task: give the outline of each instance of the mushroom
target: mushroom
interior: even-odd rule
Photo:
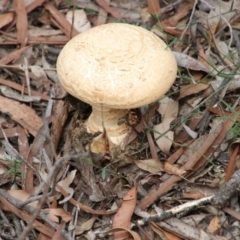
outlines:
[[[123,121],[118,120],[123,119],[131,108],[137,108],[151,103],[161,98],[171,87],[176,77],[177,69],[176,61],[171,51],[162,40],[158,38],[155,34],[141,27],[119,23],[111,23],[95,27],[87,31],[76,36],[67,43],[62,50],[58,58],[57,65],[57,71],[61,83],[67,92],[92,106],[92,112],[89,118],[86,122],[86,131],[90,133],[102,132],[99,136],[95,138],[91,145],[91,151],[97,153],[106,151],[106,144],[109,144],[110,149],[116,147],[122,147],[123,141],[130,132],[131,128]]]

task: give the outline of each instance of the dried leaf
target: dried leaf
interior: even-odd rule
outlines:
[[[158,111],[162,116],[162,122],[164,122],[166,120],[172,121],[177,117],[178,111],[178,103],[177,101],[173,101],[171,98],[165,97],[159,101],[160,103],[158,110]]]
[[[180,240],[182,239],[177,236],[167,231],[166,231],[156,224],[157,223],[151,222],[151,227],[154,232],[159,235],[159,237],[163,240]]]
[[[86,231],[91,230],[93,225],[97,218],[98,217],[94,216],[79,226],[77,225],[75,229],[76,236],[77,235],[79,235]]]
[[[122,18],[121,17],[121,14],[114,8],[109,6],[105,0],[96,0],[96,1],[99,5],[100,6],[107,12],[109,13],[114,17],[118,19]]]
[[[126,228],[122,227],[117,227],[113,228],[109,230],[102,232],[103,233],[118,233],[120,231],[124,232],[122,231],[124,231],[128,233],[133,239],[134,240],[141,240],[140,235],[139,237],[138,233],[135,232]],[[123,238],[114,238],[114,240],[120,240],[120,239],[122,240]],[[133,240],[130,238],[125,238],[123,239],[129,240]]]
[[[28,22],[26,9],[24,4],[24,0],[14,0],[14,4],[15,10],[17,17],[16,25],[17,29],[17,39],[18,43],[21,43],[21,47],[23,47],[27,44],[28,38]]]
[[[53,221],[58,223],[60,222],[58,217],[62,217],[60,218],[62,219],[66,222],[68,222],[72,219],[72,215],[68,212],[67,213],[64,209],[60,208],[51,208],[47,209],[43,209],[49,211],[47,216]]]
[[[105,24],[107,20],[108,14],[107,10],[106,12],[102,7],[100,7],[98,12],[97,23],[96,25],[98,26],[99,25]],[[110,0],[105,0],[106,4],[108,5],[110,4]]]
[[[54,102],[54,105],[52,111],[52,119],[51,138],[56,151],[57,149],[57,147],[62,134],[63,129],[65,125],[65,122],[68,116],[68,106],[64,100],[67,95],[67,93],[63,88],[60,83],[59,81],[58,83],[56,83],[54,88],[55,96],[55,97],[60,100]]]
[[[42,37],[40,36],[48,37],[52,36],[61,35],[62,33],[62,31],[53,29],[47,29],[43,28],[45,29],[39,28],[35,28],[33,29],[29,29],[28,32],[29,37]]]
[[[9,54],[1,59],[0,60],[0,64],[9,64],[11,62],[16,62],[26,50],[27,50],[32,46],[25,46],[27,47],[23,47],[19,49],[13,51]]]
[[[64,189],[65,191],[65,192],[69,193],[69,195],[63,199],[63,200],[59,202],[61,204],[68,201],[70,199],[71,199],[74,193],[74,190],[68,186],[70,186],[70,185],[73,181],[75,177],[76,173],[77,170],[72,170],[67,176],[66,178],[58,182],[57,185],[58,185]],[[58,186],[56,186],[56,189],[59,193],[60,191],[58,190]]]
[[[208,88],[209,86],[209,84],[197,83],[198,84],[193,84],[187,85],[182,88],[181,89],[180,94],[178,98],[178,100],[179,100],[187,96],[195,94],[200,92]]]
[[[17,208],[13,205],[7,200],[4,197],[0,196],[0,201],[3,205],[4,206],[19,217],[19,218],[24,220],[26,222],[32,221],[32,215],[29,214],[24,211],[21,210]],[[36,220],[34,220],[33,223],[34,228],[38,230],[40,232],[48,236],[52,239],[54,232],[51,227],[44,225],[40,222]]]
[[[45,8],[45,9],[49,11],[52,17],[52,21],[59,26],[59,27],[66,35],[66,36],[70,38],[77,35],[78,33],[78,32],[74,27],[72,28],[70,23],[66,20],[65,15],[58,10],[52,3],[48,2],[47,2],[43,4]]]
[[[190,129],[187,125],[183,124],[182,124],[184,128],[189,135],[190,136],[194,139],[197,138],[198,134],[198,133]]]
[[[66,18],[71,25],[72,23],[72,21],[76,30],[80,33],[81,33],[91,28],[91,25],[87,18],[85,11],[82,9],[78,9],[80,10],[69,10],[66,15]],[[73,19],[74,17],[74,21],[73,23]]]
[[[188,149],[187,147],[187,149],[181,157],[179,158],[178,163],[178,164],[182,165],[185,164],[194,153],[197,153],[200,148],[209,136],[208,135],[204,135],[202,136],[201,136],[194,141]],[[199,152],[200,156],[202,153]]]
[[[207,229],[207,232],[212,233],[214,233],[221,228],[222,228],[220,220],[218,216],[214,216],[210,222]]]
[[[178,112],[178,102],[171,99],[167,97],[166,97],[161,100],[160,101],[160,105],[158,109],[158,111],[162,116],[162,123],[159,124],[154,126],[154,137],[159,148],[166,154],[168,154],[170,149],[173,142],[174,133],[170,130],[169,132],[170,124],[177,116]],[[165,132],[164,136],[161,135]]]
[[[167,161],[164,165],[164,171],[168,173],[168,174],[172,174],[180,176],[186,173],[186,172],[185,170],[180,168],[177,166],[173,165],[168,162]]]
[[[3,84],[19,91],[22,91],[23,90],[21,85],[14,82],[13,81],[0,78],[0,84]],[[38,92],[31,89],[31,94],[34,96],[40,96],[42,100],[47,100],[47,101],[49,100],[49,96],[46,95]],[[28,93],[28,92],[27,88],[24,88],[24,93]]]
[[[231,48],[223,41],[218,40],[220,39],[215,39],[215,44],[218,51],[220,55],[222,60],[231,68],[233,69],[235,66],[234,62],[237,62],[238,60],[238,56],[236,48]],[[231,58],[228,57],[231,56]]]
[[[105,210],[95,210],[86,205],[83,204],[77,201],[72,198],[71,197],[70,201],[73,205],[77,207],[86,212],[97,215],[109,215],[114,213],[118,210],[103,211]],[[68,196],[66,191],[62,188],[61,187],[60,185],[59,188],[59,189],[61,192],[65,197]]]
[[[37,116],[36,112],[31,108],[14,100],[10,99],[0,96],[0,111],[4,113],[9,114],[13,120],[17,122],[26,129],[34,136],[36,136],[39,130],[43,124],[43,122],[41,118]]]
[[[58,83],[59,81],[58,76],[56,72],[57,71],[53,71],[45,70],[44,73],[44,75],[46,75],[46,73],[50,80],[51,79],[53,82]],[[42,58],[42,63],[44,68],[52,68],[54,67],[50,65],[47,61],[43,53]]]
[[[131,189],[130,189],[123,199],[122,205],[118,210],[113,219],[113,228],[124,228],[130,230],[131,220],[131,218],[135,208],[137,200],[137,195],[136,197],[137,191],[137,187],[135,186]],[[129,234],[128,232],[124,231],[120,231],[118,232],[114,232],[114,240],[118,240],[126,238],[128,238]]]
[[[156,15],[158,15],[160,11],[160,5],[158,0],[147,0],[149,13]]]
[[[25,201],[29,198],[30,198],[31,195],[24,190],[8,190],[8,194],[20,201]],[[38,202],[40,201],[35,201],[28,204],[36,208],[38,207]]]
[[[34,101],[39,102],[41,98],[40,96],[34,96],[22,95],[16,91],[12,90],[12,88],[6,86],[0,85],[0,90],[3,95],[10,98],[17,100],[21,102],[32,102]]]
[[[210,70],[207,67],[197,60],[183,53],[181,53],[173,51],[173,53],[177,62],[177,64],[178,66],[193,70],[199,71],[203,71],[209,73]]]
[[[197,191],[191,191],[189,192],[183,192],[182,197],[184,198],[193,199],[197,199],[195,200],[200,199],[207,196],[205,195],[204,194]]]
[[[180,21],[181,20],[188,15],[189,15],[190,12],[194,5],[194,1],[190,0],[191,1],[185,1],[187,0],[179,2],[178,7],[177,5],[177,9],[175,13],[175,14],[167,19],[168,21],[171,25],[172,26],[177,26]]]
[[[11,22],[12,21],[14,17],[14,13],[13,12],[9,12],[7,13],[1,14],[0,17],[0,29]]]
[[[216,9],[211,9],[208,15],[207,20],[208,27],[209,29],[208,28],[210,38],[215,34],[218,26],[220,22],[221,18],[220,14],[217,11],[216,13]]]
[[[154,159],[148,159],[146,160],[136,160],[135,163],[139,168],[145,171],[149,172],[153,174],[158,173],[158,172],[163,171],[162,163],[158,160]]]
[[[161,150],[163,152],[166,154],[169,154],[170,149],[173,143],[174,133],[173,131],[169,131],[171,121],[169,120],[165,120],[165,122],[159,124],[154,126],[154,137],[158,146]],[[161,135],[164,133],[165,133],[163,136]]]

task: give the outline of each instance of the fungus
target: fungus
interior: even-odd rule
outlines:
[[[162,97],[171,87],[176,77],[177,69],[176,61],[171,51],[162,40],[158,38],[155,34],[143,28],[131,25],[118,23],[111,23],[95,27],[87,31],[76,36],[67,43],[62,50],[58,58],[57,65],[57,71],[61,83],[67,92],[92,106],[92,112],[86,123],[87,132],[91,133],[102,132],[99,136],[95,138],[91,146],[91,151],[98,153],[105,151],[106,142],[112,148],[117,146],[121,148],[123,141],[130,132],[131,128],[124,122],[118,121],[125,117],[130,108],[137,108],[151,103]]]

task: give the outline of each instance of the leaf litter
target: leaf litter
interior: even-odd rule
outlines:
[[[239,191],[237,187],[239,183],[239,78],[240,59],[239,14],[240,2],[232,0],[196,1],[185,0],[173,1],[107,1],[35,0],[29,1],[19,0],[11,1],[0,1],[0,60],[0,203],[1,217],[8,228],[0,226],[0,238],[8,239],[101,239],[237,239],[239,235]],[[81,130],[91,110],[88,105],[68,95],[59,83],[55,68],[58,55],[62,48],[72,37],[94,26],[118,21],[130,24],[136,24],[148,29],[164,40],[173,51],[178,64],[178,76],[170,91],[157,103],[140,109],[138,114],[132,116],[139,118],[136,124],[130,124],[132,130],[122,154],[97,156],[88,151],[86,147],[93,137]]]

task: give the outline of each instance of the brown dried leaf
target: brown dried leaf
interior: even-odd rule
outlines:
[[[167,231],[166,231],[156,224],[157,223],[151,222],[151,227],[154,232],[159,235],[160,238],[164,240],[180,240],[182,239],[177,236]]]
[[[62,236],[62,230],[63,230],[65,226],[65,222],[64,221],[61,221],[60,225],[59,223],[59,226],[56,231],[52,239],[53,240],[65,240],[66,238]],[[41,240],[48,240],[46,239],[38,239]]]
[[[230,160],[227,167],[226,172],[225,178],[225,182],[228,182],[231,178],[235,170],[237,161],[239,158],[238,151],[239,153],[239,146],[240,148],[239,144],[240,140],[239,139],[232,144],[231,145],[228,151],[229,152]]]
[[[130,235],[131,235],[131,237],[125,238],[123,239],[128,240],[132,240],[133,237],[133,240],[141,240],[141,239],[137,232],[133,231],[123,227],[116,227],[114,228],[113,228],[109,230],[102,232],[103,233],[117,233],[121,231],[122,232],[124,231]],[[114,238],[114,240],[118,239],[116,238]],[[121,238],[119,239],[118,240],[122,239],[121,240],[124,238]]]
[[[65,33],[66,36],[70,38],[77,35],[78,33],[78,32],[74,27],[72,28],[70,23],[66,20],[65,15],[56,9],[56,8],[52,3],[48,2],[43,4],[46,10],[48,10],[52,16],[52,22],[54,22],[54,24],[57,24],[61,30]]]
[[[175,165],[173,165],[168,162],[167,161],[164,165],[164,171],[168,173],[168,174],[172,174],[180,176],[184,174],[185,173],[187,172],[183,169],[182,169]]]
[[[149,172],[153,174],[157,173],[164,170],[163,169],[162,163],[158,160],[154,159],[148,159],[146,160],[136,160],[135,163],[139,168],[145,171]]]
[[[115,215],[113,219],[113,228],[124,228],[130,230],[131,220],[131,218],[135,208],[137,200],[137,195],[136,197],[137,191],[137,187],[135,186],[131,189],[130,189],[123,199],[122,205],[119,209]],[[127,238],[129,237],[129,233],[125,231],[117,231],[119,232],[114,232],[114,240],[118,240]]]
[[[179,100],[187,96],[195,94],[200,92],[208,88],[209,86],[209,84],[197,83],[198,84],[193,84],[185,85],[185,86],[181,88],[180,94],[178,98],[178,100]]]
[[[27,157],[29,153],[29,147],[28,138],[26,133],[23,128],[19,125],[17,126],[18,138],[18,144],[19,152],[24,159],[27,159]],[[32,169],[28,168],[30,167],[26,165],[25,161],[22,161],[21,165],[21,169],[22,175],[21,173],[22,181],[22,185],[24,186],[25,192],[26,190],[29,194],[33,189],[33,181],[29,183],[33,177],[33,173]],[[30,164],[33,162],[28,162],[30,166]],[[25,184],[28,183],[30,184]]]
[[[19,44],[20,42],[22,47],[26,45],[28,40],[28,23],[27,14],[24,2],[24,0],[14,0],[15,11],[17,16],[16,24],[17,30],[17,40]]]
[[[151,14],[158,15],[160,12],[160,5],[158,0],[147,0],[149,13]]]
[[[195,1],[189,0],[184,0],[186,1],[182,1],[178,4],[176,13],[172,16],[168,18],[168,22],[172,25],[170,26],[177,26],[178,22],[185,17],[190,14],[191,9],[193,8],[194,2]]]
[[[14,13],[13,12],[9,12],[7,13],[1,14],[0,17],[0,29],[11,22],[12,21],[14,17]]]
[[[13,128],[4,129],[4,131],[5,135],[9,138],[10,137],[14,137],[18,136],[17,128],[15,127],[11,127]],[[0,132],[0,138],[4,138],[4,136],[1,130]]]
[[[68,106],[64,100],[64,99],[67,95],[67,93],[63,88],[59,82],[55,84],[55,95],[57,99],[60,99],[57,101],[55,101],[52,112],[52,119],[51,138],[56,151],[62,132],[63,128],[64,128],[65,122],[68,116]]]
[[[27,49],[31,47],[32,46],[25,46],[27,47],[23,47],[17,50],[13,51],[9,54],[1,59],[0,60],[0,64],[9,64],[11,62],[15,62],[21,57],[22,53],[24,53]]]
[[[15,198],[16,199],[20,201],[25,201],[29,198],[30,198],[31,195],[24,190],[8,190],[8,194]],[[28,204],[36,208],[38,207],[38,202],[40,201],[35,201]]]
[[[0,111],[4,113],[9,114],[13,120],[17,122],[26,129],[34,136],[36,136],[39,130],[43,124],[43,122],[41,118],[37,116],[36,112],[31,108],[24,104],[22,104],[14,100],[13,100],[0,96]]]
[[[157,160],[159,159],[158,156],[156,147],[154,142],[153,139],[152,135],[151,135],[149,130],[147,130],[146,133],[147,137],[150,150],[151,154],[151,156],[152,158]]]
[[[214,233],[221,228],[222,228],[220,220],[218,216],[214,216],[210,222],[207,229],[207,232],[212,233]]]
[[[191,144],[191,148],[190,146],[179,159],[178,162],[178,164],[182,165],[185,164],[194,153],[198,152],[198,151],[203,144],[207,140],[209,136],[208,135],[204,135],[199,137],[194,141],[195,142]],[[200,151],[199,154],[201,154]]]
[[[107,12],[111,14],[111,15],[117,19],[120,19],[121,18],[121,14],[114,8],[109,6],[105,0],[96,0],[96,1],[99,5],[100,6]]]
[[[57,217],[61,217],[61,220],[62,218],[65,222],[69,222],[72,218],[72,216],[68,211],[67,213],[64,209],[60,208],[48,208],[50,209],[45,209],[43,210],[47,210],[49,211],[47,216],[53,221],[59,223],[59,218]]]
[[[207,196],[205,195],[204,194],[197,191],[191,191],[189,192],[183,192],[182,197],[184,198],[193,199],[197,199],[195,200],[200,199]]]

